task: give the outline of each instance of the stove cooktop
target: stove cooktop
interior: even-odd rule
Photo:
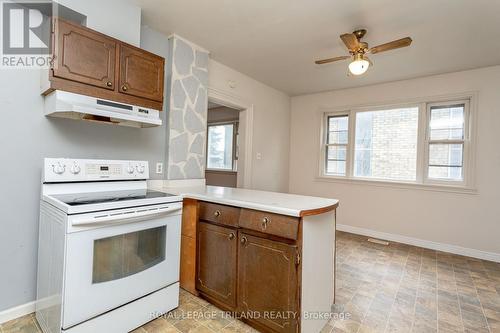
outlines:
[[[135,200],[172,197],[176,195],[172,194],[150,190],[124,190],[122,191],[103,192],[93,193],[77,193],[57,195],[53,195],[54,198],[70,206],[77,206],[95,204],[117,202],[123,202]]]

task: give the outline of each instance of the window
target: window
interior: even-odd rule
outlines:
[[[321,175],[329,177],[424,184],[433,184],[459,186],[467,186],[467,162],[469,158],[469,100],[438,103],[417,103],[413,105],[356,109],[340,112],[325,114],[325,132],[322,152]]]
[[[237,128],[236,123],[227,123],[223,124],[208,124],[207,157],[207,169],[231,171],[235,169],[236,149],[236,142]]]
[[[326,152],[326,171],[328,174],[339,175],[345,175],[346,171],[346,158],[348,138],[348,115],[341,115],[339,116],[329,116],[328,119],[327,147]]]
[[[417,155],[418,117],[418,107],[360,112],[356,114],[354,159],[354,176],[381,179],[415,181],[416,177]]]
[[[448,104],[432,104],[428,106],[429,111],[428,150],[428,170],[427,177],[430,179],[456,181],[463,181],[464,177],[463,173],[464,159],[465,135],[465,118],[466,102],[452,105]]]

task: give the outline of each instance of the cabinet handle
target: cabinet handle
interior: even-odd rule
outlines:
[[[240,241],[242,245],[245,245],[247,242],[247,238],[244,236],[243,236]]]
[[[112,87],[112,83],[113,82],[109,81],[107,83],[106,81],[106,85],[109,87]]]
[[[122,88],[123,91],[127,91],[128,89],[126,85],[123,85]]]
[[[230,233],[228,237],[230,239],[228,240],[233,240],[235,238],[235,234],[234,233]]]
[[[270,219],[267,217],[263,217],[262,220],[262,225],[261,223],[262,230],[266,230],[267,228],[268,223],[270,223]]]
[[[214,213],[214,216],[217,217],[221,216],[221,212],[218,210],[217,209]]]

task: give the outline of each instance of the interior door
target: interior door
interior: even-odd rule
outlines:
[[[162,102],[163,101],[164,79],[164,58],[145,51],[122,44],[120,46],[120,55],[119,90],[122,93],[136,96]]]
[[[65,270],[63,328],[70,327],[179,281],[180,235],[181,216],[179,211],[165,216],[150,218],[146,217],[122,224],[115,220],[111,225],[99,226],[94,229],[70,233],[67,237]]]
[[[117,45],[116,41],[101,34],[80,26],[61,20],[54,20],[55,36],[55,41],[54,50],[55,60],[53,66],[53,76],[95,86],[111,90],[115,90],[115,79],[116,49]]]
[[[236,303],[237,243],[236,230],[231,228],[222,227],[202,222],[199,222],[198,228],[197,247],[197,271],[196,288],[210,297],[232,309],[236,308]]]
[[[239,234],[238,265],[238,310],[247,313],[258,313],[255,320],[277,332],[298,332],[298,292],[297,247],[290,245],[250,235],[243,232]]]

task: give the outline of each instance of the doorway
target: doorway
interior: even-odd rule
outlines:
[[[241,110],[225,106],[209,100],[207,116],[207,129],[206,164],[205,177],[207,185],[230,187],[238,187],[239,151],[239,135],[240,113]]]

